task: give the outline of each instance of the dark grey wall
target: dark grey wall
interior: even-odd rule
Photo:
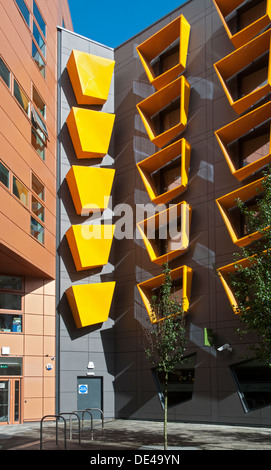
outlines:
[[[187,68],[184,75],[191,85],[188,126],[183,135],[192,146],[188,191],[174,202],[186,200],[193,208],[189,251],[169,264],[172,268],[186,264],[194,269],[192,287],[191,307],[187,318],[187,327],[189,338],[188,354],[197,352],[197,361],[193,399],[170,410],[170,419],[207,422],[251,424],[270,424],[271,407],[245,414],[229,366],[240,361],[246,349],[234,332],[239,323],[230,306],[222,286],[213,271],[212,265],[222,266],[232,262],[232,253],[236,250],[216,206],[215,199],[241,186],[231,174],[214,135],[215,130],[238,118],[231,108],[216,75],[213,64],[232,51],[233,47],[225,32],[212,0],[192,0],[174,12],[116,49],[115,54],[116,65],[115,74],[115,107],[116,117],[114,143],[116,178],[114,188],[114,204],[129,203],[135,209],[135,204],[147,204],[149,200],[135,164],[157,151],[149,140],[136,108],[136,104],[156,91],[150,85],[136,51],[135,47],[182,13],[191,25],[191,32]],[[115,241],[114,257],[116,286],[115,299],[115,382],[116,416],[121,418],[162,419],[163,412],[157,395],[149,364],[142,349],[142,334],[140,324],[144,322],[147,314],[137,290],[136,284],[161,273],[161,269],[151,262],[142,241],[135,238]],[[218,352],[216,348],[204,346],[204,327],[213,328],[218,347],[227,342],[231,345],[232,351]],[[135,234],[135,216],[132,221]]]

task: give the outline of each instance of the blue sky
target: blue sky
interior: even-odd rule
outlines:
[[[113,48],[118,46],[142,30],[183,4],[186,0],[159,0],[155,1],[139,0],[119,0],[115,1],[103,0],[98,1],[88,0],[69,0],[69,4],[75,32],[81,35]]]

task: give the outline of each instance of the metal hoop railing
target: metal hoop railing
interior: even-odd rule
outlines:
[[[70,440],[72,440],[72,415],[74,415],[78,418],[78,422],[79,438],[79,444],[81,444],[81,440],[80,423],[80,417],[74,412],[63,412],[58,415],[60,416],[65,415],[69,415],[69,426],[70,436]]]
[[[104,431],[104,414],[102,410],[98,408],[87,408],[86,411],[99,411],[101,413],[102,425],[102,435]]]
[[[93,440],[93,416],[91,412],[87,409],[83,409],[85,410],[75,410],[74,413],[80,413],[81,411],[82,415],[82,432],[83,434],[84,424],[84,414],[87,413],[90,415],[91,419],[91,440]]]
[[[42,450],[42,428],[44,420],[48,418],[55,418],[56,420],[56,445],[58,445],[58,421],[59,419],[63,419],[64,423],[64,443],[65,451],[67,447],[66,444],[66,421],[64,417],[60,415],[46,415],[41,419],[40,426],[40,450]]]

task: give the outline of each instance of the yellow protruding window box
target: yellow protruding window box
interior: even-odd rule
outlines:
[[[91,224],[93,225],[74,225],[70,227],[66,233],[66,236],[74,262],[77,271],[80,271],[102,266],[107,265],[111,249],[114,234],[115,226],[113,225]]]
[[[232,274],[238,273],[238,268],[235,266],[241,266],[244,268],[249,267],[250,263],[250,262],[249,258],[245,258],[220,268],[217,271],[221,282],[228,298],[233,310],[235,314],[239,314],[239,310],[238,303],[235,296],[234,292],[230,285],[229,280],[229,275],[234,275]]]
[[[187,187],[190,162],[191,146],[185,139],[181,139],[156,153],[137,164],[137,167],[149,196],[152,202],[156,204],[165,204],[185,191]]]
[[[265,97],[271,90],[270,37],[271,31],[268,30],[248,43],[233,52],[213,65],[230,104],[235,111],[240,114],[246,111]]]
[[[270,142],[270,133],[271,101],[245,115],[215,132],[216,137],[232,174],[240,181],[241,181],[259,170],[271,161]]]
[[[271,1],[269,0],[252,1],[244,5],[244,0],[213,0],[218,13],[229,38],[235,47],[238,48],[245,44],[261,32],[265,27],[269,26],[271,18]]]
[[[160,265],[173,259],[187,251],[189,247],[189,240],[192,209],[190,205],[183,201],[166,209],[161,211],[137,224],[139,232],[142,237],[151,261],[159,265]]]
[[[93,158],[103,158],[108,152],[115,119],[115,115],[113,114],[82,108],[73,107],[70,112],[66,120],[69,131],[76,155],[78,159]]]
[[[216,200],[217,205],[234,244],[240,247],[246,246],[262,236],[260,232],[249,233],[246,223],[245,217],[241,217],[240,211],[235,200],[239,199],[246,204],[246,206],[257,214],[257,205],[256,201],[260,196],[260,194],[263,190],[262,182],[265,178],[262,178],[253,182],[217,199]]]
[[[188,118],[188,113],[190,93],[191,87],[183,75],[171,83],[144,100],[137,104],[137,109],[145,127],[150,140],[158,147],[161,148],[169,143],[173,139],[186,129]]]
[[[230,284],[230,276],[234,275],[238,275],[239,267],[246,269],[246,268],[253,269],[253,260],[256,260],[257,254],[252,256],[236,261],[230,264],[217,269],[218,275],[223,286],[230,303],[235,314],[239,314],[240,312],[239,306],[233,289]],[[268,250],[262,253],[266,253],[268,255]]]
[[[172,270],[170,274],[174,291],[172,292],[171,296],[172,300],[176,300],[182,304],[183,313],[187,314],[189,309],[193,269],[185,265]],[[158,294],[161,287],[165,281],[164,273],[160,275],[138,284],[137,286],[145,307],[149,316],[151,322],[154,323],[164,320],[164,318],[160,316],[158,312],[153,311],[152,306],[152,296]]]
[[[110,59],[83,52],[77,50],[73,50],[67,63],[67,68],[76,99],[77,103],[80,105],[99,105],[103,104],[107,101],[113,74],[115,63],[115,61]]]
[[[136,47],[145,71],[150,82],[157,90],[162,88],[167,85],[175,79],[185,70],[187,61],[188,49],[191,27],[183,15],[181,15],[152,36]],[[156,71],[157,67],[161,70]]]
[[[114,292],[115,288],[115,282],[106,282],[104,283],[99,283],[78,285],[74,285],[67,289],[65,293],[77,328],[80,328],[104,322],[108,320]]]
[[[70,169],[66,176],[67,183],[71,194],[77,215],[87,215],[92,212],[102,211],[108,207],[111,191],[115,173],[114,169],[105,168],[89,167],[73,165]]]

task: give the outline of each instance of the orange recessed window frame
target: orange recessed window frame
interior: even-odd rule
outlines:
[[[270,134],[271,102],[269,102],[234,121],[215,132],[216,137],[231,172],[240,182],[262,168],[271,161],[270,142]]]
[[[271,30],[268,30],[233,52],[214,64],[214,67],[229,102],[233,109],[239,114],[244,112],[264,98],[271,90],[271,75],[270,52]]]
[[[270,24],[271,16],[271,0],[255,0],[243,5],[245,0],[213,0],[215,6],[228,36],[234,46],[238,48],[242,46],[259,34],[262,30]]]
[[[261,178],[245,186],[243,186],[232,192],[217,199],[216,200],[217,205],[234,244],[240,247],[244,247],[263,236],[259,231],[252,233],[247,233],[244,231],[244,227],[241,227],[242,230],[238,230],[238,225],[240,222],[240,211],[238,208],[236,200],[239,199],[246,204],[249,209],[250,202],[253,202],[253,210],[257,211],[255,208],[255,199],[259,198],[264,189],[262,183],[265,178]],[[245,221],[243,221],[244,225]]]
[[[190,25],[183,15],[181,15],[138,46],[137,47],[137,51],[150,83],[158,90],[164,87],[175,79],[185,70],[187,61],[188,50],[191,26]],[[159,62],[159,70],[156,72],[156,67]]]
[[[156,204],[165,204],[185,191],[187,187],[190,162],[191,146],[185,139],[181,139],[156,153],[137,164],[137,167],[149,196],[152,202]]]
[[[170,205],[167,209],[159,211],[154,215],[138,223],[137,227],[145,245],[151,261],[159,265],[169,261],[186,252],[189,247],[189,239],[192,209],[190,205],[184,201],[178,204]]]
[[[191,290],[193,269],[185,265],[172,270],[170,272],[173,288],[175,288],[175,292],[173,291],[171,295],[173,300],[177,299],[176,300],[182,304],[183,313],[187,314],[189,309],[190,301]],[[150,319],[151,323],[156,323],[163,320],[165,319],[159,315],[159,313],[154,311],[152,307],[152,296],[157,293],[165,281],[164,273],[155,277],[141,283],[137,285],[139,292]]]
[[[161,148],[167,144],[185,130],[187,126],[190,91],[191,87],[185,77],[181,76],[160,90],[156,92],[149,97],[137,104],[137,109],[144,125],[150,140],[158,147]],[[159,126],[155,123],[159,121]],[[161,124],[163,128],[161,132]]]

